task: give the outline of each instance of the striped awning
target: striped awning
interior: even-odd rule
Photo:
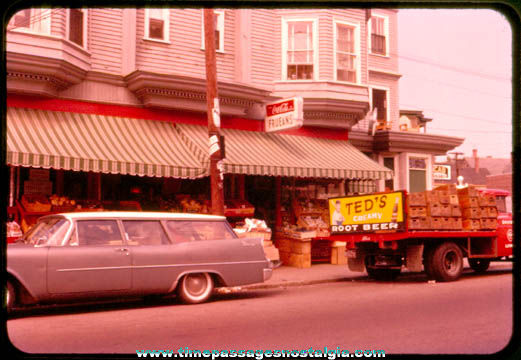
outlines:
[[[392,178],[392,171],[375,162],[346,141],[312,137],[229,129],[221,129],[221,134],[225,135],[225,148],[226,158],[223,162],[225,173],[257,175],[322,178],[353,179],[365,179],[376,180]],[[205,162],[208,162],[208,132],[206,127],[197,125],[177,124],[178,129],[196,146],[193,150],[199,156],[206,156]]]
[[[167,122],[88,114],[8,107],[7,112],[7,164],[15,166],[38,167],[71,170],[158,177],[197,178],[209,175],[208,171],[185,143],[182,136],[172,123]]]

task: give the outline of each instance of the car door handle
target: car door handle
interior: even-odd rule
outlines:
[[[125,252],[126,255],[129,255],[128,248],[119,248],[114,251],[121,252]]]

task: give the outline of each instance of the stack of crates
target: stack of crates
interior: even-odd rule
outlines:
[[[463,224],[463,230],[495,230],[497,227],[497,209],[494,195],[490,195],[480,194],[476,188],[472,186],[468,186],[464,188],[458,189],[458,197],[462,208]]]
[[[410,230],[462,230],[462,215],[459,203],[456,187],[449,185],[439,187],[432,191],[427,191],[409,194],[408,199],[408,212],[409,222],[408,226]]]

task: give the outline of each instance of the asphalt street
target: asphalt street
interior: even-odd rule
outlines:
[[[344,349],[349,351],[374,349],[383,350],[388,354],[405,353],[425,354],[452,353],[487,354],[497,352],[506,346],[512,334],[512,270],[503,266],[478,276],[467,269],[459,281],[448,283],[428,283],[423,275],[409,273],[390,283],[373,281],[365,276],[347,278],[339,282],[271,289],[258,289],[216,294],[209,303],[197,305],[182,305],[174,298],[120,303],[49,307],[27,311],[12,317],[7,323],[8,336],[14,346],[24,352],[33,353],[116,353],[136,355],[136,350],[153,349],[275,349]]]

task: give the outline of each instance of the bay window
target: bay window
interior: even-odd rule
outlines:
[[[8,24],[8,30],[28,31],[36,33],[50,35],[51,9],[31,8],[21,10],[14,15],[10,20]]]

